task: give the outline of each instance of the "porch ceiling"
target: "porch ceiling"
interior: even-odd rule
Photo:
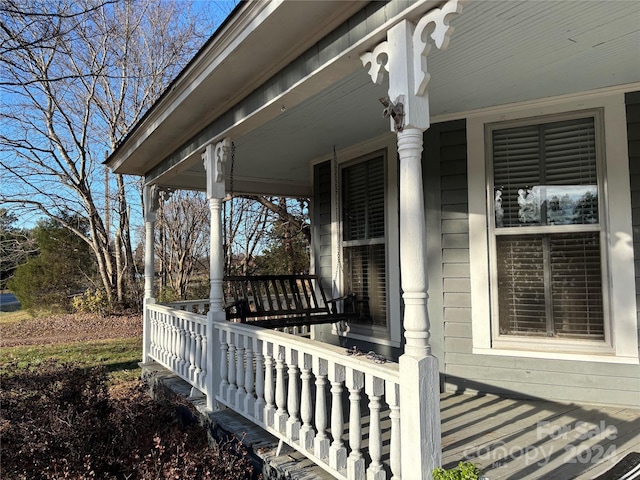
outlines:
[[[455,29],[449,48],[443,52],[433,48],[428,58],[428,68],[431,75],[429,94],[433,121],[476,109],[625,84],[640,81],[640,2],[619,0],[609,1],[550,1],[546,2],[477,0],[465,5],[463,12],[450,22]],[[325,82],[326,88],[297,86],[270,107],[270,113],[252,124],[239,124],[225,132],[235,142],[234,187],[235,192],[296,195],[309,195],[311,191],[310,160],[331,157],[334,146],[338,151],[389,131],[389,122],[381,116],[382,108],[377,98],[386,95],[387,86],[374,86],[356,55],[340,58],[340,69],[333,71],[333,80],[321,76],[316,81]],[[204,189],[204,174],[198,149],[156,178],[159,184],[180,188]],[[207,91],[195,91],[189,101],[193,103],[207,102]],[[380,40],[372,38],[362,52]],[[165,142],[160,135],[155,141]],[[287,99],[295,99],[290,107]]]

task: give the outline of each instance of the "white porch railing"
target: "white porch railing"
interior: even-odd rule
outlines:
[[[149,356],[221,404],[232,409],[287,443],[337,478],[352,480],[400,479],[400,414],[398,365],[394,363],[379,364],[360,356],[351,356],[342,348],[279,332],[249,325],[212,319],[214,315],[205,316],[156,304],[148,304],[148,316],[151,326],[151,346]],[[207,355],[217,355],[217,372],[205,369]]]
[[[149,357],[176,374],[199,390],[207,394],[206,376],[210,373],[206,367],[207,363],[206,351],[207,347],[207,340],[215,334],[208,324],[207,316],[159,304],[147,304],[146,311],[147,326],[149,333]]]

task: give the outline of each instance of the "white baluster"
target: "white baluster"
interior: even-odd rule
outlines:
[[[265,425],[273,427],[275,419],[275,413],[276,409],[275,404],[274,377],[273,371],[274,369],[273,344],[267,343],[265,346],[265,401],[264,416],[264,421]]]
[[[229,334],[222,329],[220,329],[219,332],[220,354],[220,373],[221,379],[219,387],[219,395],[222,399],[226,398],[227,392],[229,386],[228,377],[228,346],[226,338]]]
[[[264,357],[262,353],[263,342],[255,337],[253,340],[254,344],[256,372],[255,373],[255,391],[256,397],[254,407],[254,415],[258,422],[263,422],[264,418],[264,408],[266,404],[264,397],[265,395],[265,382],[264,361]]]
[[[175,371],[176,366],[175,345],[175,317],[172,315],[170,315],[168,321],[168,340],[167,349],[168,353],[169,363],[171,370]]]
[[[312,425],[313,414],[312,401],[311,383],[313,376],[311,373],[312,363],[311,355],[307,354],[303,354],[301,365],[301,379],[302,383],[301,400],[301,419],[303,423],[300,432],[300,444],[305,449],[311,451],[313,447],[315,432]]]
[[[384,380],[367,374],[365,381],[365,391],[369,398],[370,425],[369,430],[369,453],[371,458],[371,462],[367,471],[367,480],[385,480],[386,474],[381,463],[382,449],[382,441],[380,415],[381,405],[381,397],[384,393]]]
[[[160,334],[161,342],[161,354],[160,356],[162,361],[165,365],[169,365],[168,351],[168,333],[167,314],[161,314],[161,336]]]
[[[187,337],[187,331],[185,326],[186,320],[178,317],[177,329],[178,339],[178,359],[179,371],[183,376],[187,376],[188,372],[187,371],[188,364],[187,361],[187,345],[186,341]]]
[[[194,373],[193,373],[195,381],[200,382],[202,377],[203,369],[203,352],[205,351],[203,347],[203,337],[202,333],[203,325],[194,325],[193,338],[194,359],[194,363],[193,367]]]
[[[402,475],[401,468],[401,444],[400,440],[401,436],[400,411],[399,384],[387,382],[385,392],[385,397],[390,409],[391,430],[390,451],[390,466],[392,474],[391,480],[401,480]]]
[[[255,397],[254,394],[254,373],[253,350],[253,339],[247,335],[245,335],[245,379],[244,383],[246,394],[244,398],[244,403],[243,405],[245,414],[252,415],[254,414]]]
[[[157,313],[148,308],[148,314],[150,329],[150,344],[149,351],[151,356],[156,357],[157,355],[157,325],[156,314]]]
[[[236,345],[237,335],[233,333],[229,332],[229,348],[228,371],[228,378],[229,386],[227,390],[227,395],[226,400],[228,404],[232,405],[235,398],[236,393],[237,389],[236,380]]]
[[[175,344],[174,317],[171,315],[169,315],[167,321],[167,355],[168,363],[171,369],[175,371],[175,356],[174,354],[175,350],[174,346]]]
[[[347,451],[342,440],[342,436],[344,427],[344,420],[342,398],[343,387],[342,383],[345,379],[345,367],[341,365],[331,364],[329,370],[329,379],[331,383],[331,392],[332,396],[331,409],[331,432],[333,440],[329,450],[329,465],[333,468],[339,471],[346,468]]]
[[[284,354],[284,347],[278,347],[278,353],[276,359],[276,375],[275,398],[277,409],[275,413],[274,420],[275,423],[274,428],[281,433],[285,433],[286,429],[286,422],[288,418],[286,407],[287,407],[286,400],[287,400],[284,382],[285,369]]]
[[[315,385],[316,385],[315,421],[317,432],[314,442],[314,455],[321,459],[326,459],[329,454],[329,450],[330,440],[326,431],[327,423],[326,391],[328,367],[327,361],[316,357],[313,357],[313,369],[316,379]]]
[[[289,416],[286,425],[286,435],[289,440],[297,441],[299,439],[301,424],[299,414],[299,400],[298,379],[299,375],[298,362],[298,351],[291,349],[287,349],[287,362],[289,367],[288,372],[288,394],[287,405]]]
[[[350,403],[349,412],[349,444],[351,451],[347,460],[347,476],[349,480],[363,480],[365,476],[365,463],[364,458],[361,452],[362,436],[362,430],[361,425],[362,419],[360,405],[361,391],[364,386],[364,375],[362,372],[348,368],[346,372],[346,384],[349,391],[349,399]]]
[[[155,331],[155,351],[156,357],[159,361],[162,357],[162,327],[161,320],[159,312],[155,312],[156,317],[155,322],[156,326]]]
[[[212,369],[213,364],[211,364],[211,370],[208,369],[206,363],[200,361],[198,362],[197,377],[198,385],[201,387],[202,391],[211,396],[207,401],[207,408],[211,411],[213,411],[213,399],[215,396],[214,392],[206,393],[213,389],[213,385],[205,385],[207,377],[207,375],[212,375],[213,367]],[[202,344],[201,351],[203,352],[207,352],[207,336],[198,334],[198,345]],[[213,346],[213,341],[211,343]]]
[[[188,378],[193,382],[197,382],[197,375],[196,371],[199,364],[199,360],[198,353],[199,346],[197,343],[196,337],[199,326],[196,322],[189,322],[188,327],[187,333],[188,351],[189,352],[188,359]]]
[[[178,317],[172,316],[171,321],[171,342],[172,366],[172,370],[177,372],[181,372],[180,365],[180,359],[179,355],[180,351],[180,339],[178,323],[179,321]]]
[[[160,315],[158,312],[154,312],[155,317],[154,320],[155,327],[154,328],[154,354],[157,360],[161,358],[161,342],[162,334],[161,329],[162,331],[160,320]]]
[[[244,387],[245,375],[244,370],[245,366],[244,359],[244,353],[243,336],[236,333],[236,380],[237,388],[235,400],[235,404],[238,409],[242,407],[244,399],[246,395],[246,391]]]

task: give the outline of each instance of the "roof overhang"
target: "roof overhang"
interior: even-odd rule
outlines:
[[[238,103],[320,39],[363,7],[361,1],[319,1],[301,2],[276,0],[267,2],[245,2],[234,12],[233,17],[221,27],[193,61],[188,65],[148,113],[119,145],[108,160],[108,165],[116,172],[138,175],[143,175],[195,135],[205,126]]]
[[[323,157],[329,159],[332,153],[389,132],[389,120],[382,118],[379,98],[386,95],[387,87],[373,84],[358,57],[384,39],[388,28],[403,18],[414,20],[444,1],[411,2],[289,2],[250,2],[238,11],[174,83],[171,88],[107,161],[116,172],[146,176],[147,182],[173,188],[204,189],[204,171],[199,154],[207,144],[228,136],[235,142],[235,192],[309,196],[311,189],[310,162]],[[455,31],[447,51],[432,49],[428,57],[430,106],[433,121],[460,117],[472,110],[640,82],[640,3],[621,0],[548,2],[476,0],[465,5],[463,12],[452,20]]]

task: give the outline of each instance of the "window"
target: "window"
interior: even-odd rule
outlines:
[[[527,336],[603,340],[605,322],[602,274],[603,249],[601,244],[602,218],[599,147],[600,135],[595,112],[589,116],[545,123],[527,124],[506,128],[499,124],[489,126],[490,150],[489,158],[493,196],[491,231],[492,247],[495,269],[493,277],[494,305],[493,319],[497,318],[498,336]]]
[[[478,112],[467,118],[469,260],[472,337],[472,352],[476,354],[592,362],[638,364],[638,313],[636,300],[630,179],[626,108],[623,95],[616,91],[548,99]]]
[[[342,168],[342,248],[344,275],[344,292],[356,294],[360,314],[360,319],[353,323],[386,327],[387,308],[386,287],[385,218],[385,163],[382,155]]]

